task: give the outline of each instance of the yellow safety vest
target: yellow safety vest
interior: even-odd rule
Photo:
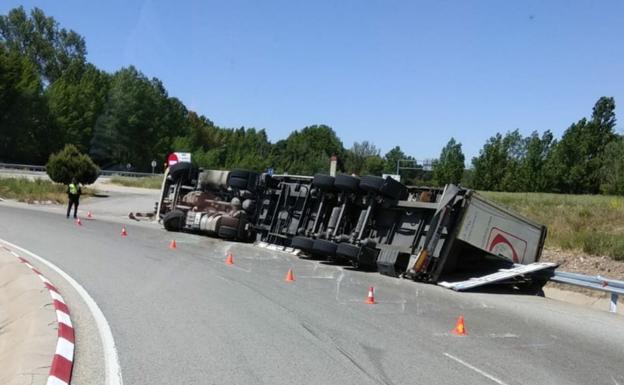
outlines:
[[[69,191],[71,195],[77,195],[78,193],[78,189],[76,185],[72,183],[69,186]]]

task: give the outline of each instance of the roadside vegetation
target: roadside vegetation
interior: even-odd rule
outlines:
[[[608,256],[615,260],[624,261],[624,197],[601,195],[576,195],[541,193],[480,192],[481,194],[548,227],[548,234],[546,242],[546,247],[572,251],[580,251],[589,255]]]
[[[156,175],[154,176],[137,178],[125,177],[116,176],[111,178],[110,183],[124,186],[133,187],[145,188],[152,189],[160,189],[162,185],[163,177],[162,175]]]
[[[33,180],[26,178],[0,178],[0,198],[5,199],[13,199],[22,202],[33,203],[37,202],[42,203],[49,202],[59,204],[67,203],[67,186],[46,180],[38,179]],[[95,192],[93,189],[82,187],[82,196],[92,196]]]

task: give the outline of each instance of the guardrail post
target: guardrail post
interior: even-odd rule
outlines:
[[[611,293],[610,304],[610,312],[615,313],[617,312],[617,308],[618,294],[614,293]]]

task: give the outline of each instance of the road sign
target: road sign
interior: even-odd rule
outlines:
[[[172,153],[168,156],[167,161],[169,167],[170,167],[178,163],[178,157],[176,153]]]
[[[152,173],[153,175],[155,171],[155,167],[157,166],[157,164],[156,160],[152,160],[151,165],[152,169]]]
[[[191,162],[191,153],[185,152],[176,152],[172,153],[168,156],[167,161],[169,167],[174,165],[180,162]]]

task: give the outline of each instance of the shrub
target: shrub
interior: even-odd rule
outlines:
[[[51,155],[46,166],[46,170],[50,178],[55,182],[65,184],[69,184],[74,176],[79,183],[87,185],[95,182],[99,175],[99,169],[88,155],[80,153],[78,149],[73,144],[68,144],[62,151]]]

